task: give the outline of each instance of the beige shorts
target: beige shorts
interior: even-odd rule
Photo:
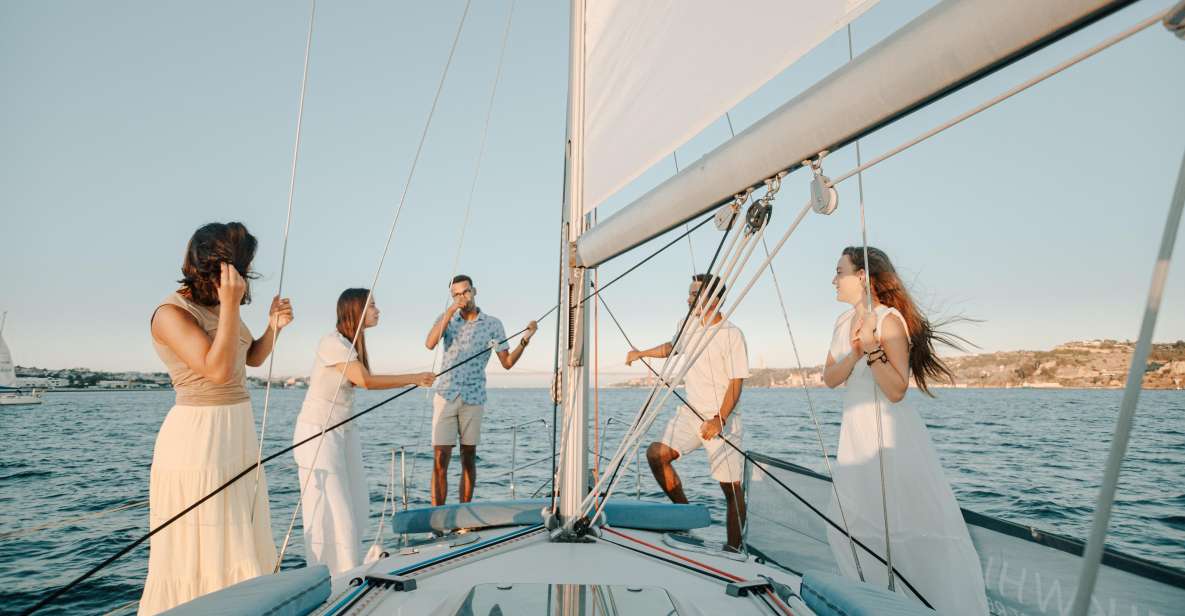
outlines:
[[[708,456],[711,476],[720,483],[733,483],[743,481],[744,457],[737,449],[730,447],[719,437],[704,441],[699,434],[703,422],[685,406],[680,406],[675,415],[668,423],[659,442],[677,451],[681,458],[703,446]],[[743,448],[743,432],[740,414],[735,411],[726,422],[723,436],[739,448]]]
[[[433,397],[432,439],[433,446],[454,446],[459,438],[461,445],[476,446],[479,441],[481,421],[483,412],[483,406],[465,404],[462,397],[458,396],[452,400],[448,400],[436,393]]]

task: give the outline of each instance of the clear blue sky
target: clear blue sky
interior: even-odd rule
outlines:
[[[196,227],[208,221],[242,220],[260,239],[254,296],[245,318],[259,332],[278,271],[307,18],[305,2],[8,2],[0,4],[0,308],[10,311],[5,336],[19,365],[158,370],[147,327],[152,307],[174,288],[185,242]],[[923,302],[942,313],[962,313],[984,320],[960,331],[987,350],[1044,349],[1073,338],[1134,338],[1172,188],[1185,145],[1185,45],[1158,26],[867,173],[865,180],[871,243],[888,250]],[[285,287],[298,316],[279,342],[277,373],[306,374],[317,338],[332,329],[334,300],[342,288],[369,284],[464,2],[447,0],[432,3],[324,2],[319,3]],[[480,304],[515,330],[554,302],[567,69],[567,15],[562,1],[519,0],[460,268],[477,280]],[[433,363],[422,337],[443,304],[508,2],[475,1],[377,293],[384,322],[368,335],[376,369],[422,370]],[[839,214],[808,220],[776,261],[805,363],[821,363],[838,312],[830,282],[839,248],[859,240],[855,185],[844,185]],[[869,138],[862,147],[873,156],[1172,3],[1145,1]],[[680,315],[690,266],[687,246],[679,246],[605,293],[607,299],[640,344],[664,340]],[[731,114],[739,131],[847,60],[846,38],[841,32],[735,108]],[[793,361],[769,280],[758,285],[734,319],[747,333],[754,365],[789,366]],[[933,3],[883,2],[854,24],[857,54]],[[1179,249],[1156,339],[1185,339],[1185,269]],[[551,367],[551,321],[522,361],[523,376],[500,383],[532,382]],[[658,164],[603,207],[605,216],[674,172],[670,159]],[[603,372],[621,372],[625,345],[606,320],[599,345]],[[779,234],[807,193],[802,176],[789,181],[772,226]],[[678,151],[687,164],[728,137],[720,121]],[[706,228],[693,237],[701,268],[718,236]],[[828,159],[832,175],[852,167],[854,153],[845,150]],[[641,258],[640,251],[603,266],[602,281]]]

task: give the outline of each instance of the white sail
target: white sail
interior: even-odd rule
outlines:
[[[587,22],[585,118],[585,208],[587,212],[689,139],[840,28],[876,4],[876,0],[743,0],[735,3],[706,0],[588,0],[586,14]]]
[[[16,387],[16,377],[11,353],[3,338],[2,332],[0,335],[0,386],[9,387]]]
[[[752,125],[608,218],[604,218],[578,242],[577,259],[582,266],[593,267],[718,205],[738,192],[823,151],[837,148],[951,92],[1129,4],[1123,0],[1046,0],[1037,4],[1026,0],[947,0],[930,9],[859,56]],[[590,171],[585,182],[593,182]],[[623,145],[621,156],[629,155]]]

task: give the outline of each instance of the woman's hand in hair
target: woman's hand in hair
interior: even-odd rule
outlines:
[[[273,298],[269,312],[269,326],[276,331],[281,330],[292,322],[294,318],[291,302],[289,298],[280,298],[278,295]]]
[[[239,306],[241,303],[247,288],[245,281],[238,271],[233,265],[223,262],[221,266],[220,276],[218,288],[218,297],[219,301],[222,306]]]

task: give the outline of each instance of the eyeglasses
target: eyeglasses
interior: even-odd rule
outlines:
[[[466,289],[466,290],[458,292],[451,293],[451,296],[455,298],[473,294],[471,293],[474,291],[471,289]]]

